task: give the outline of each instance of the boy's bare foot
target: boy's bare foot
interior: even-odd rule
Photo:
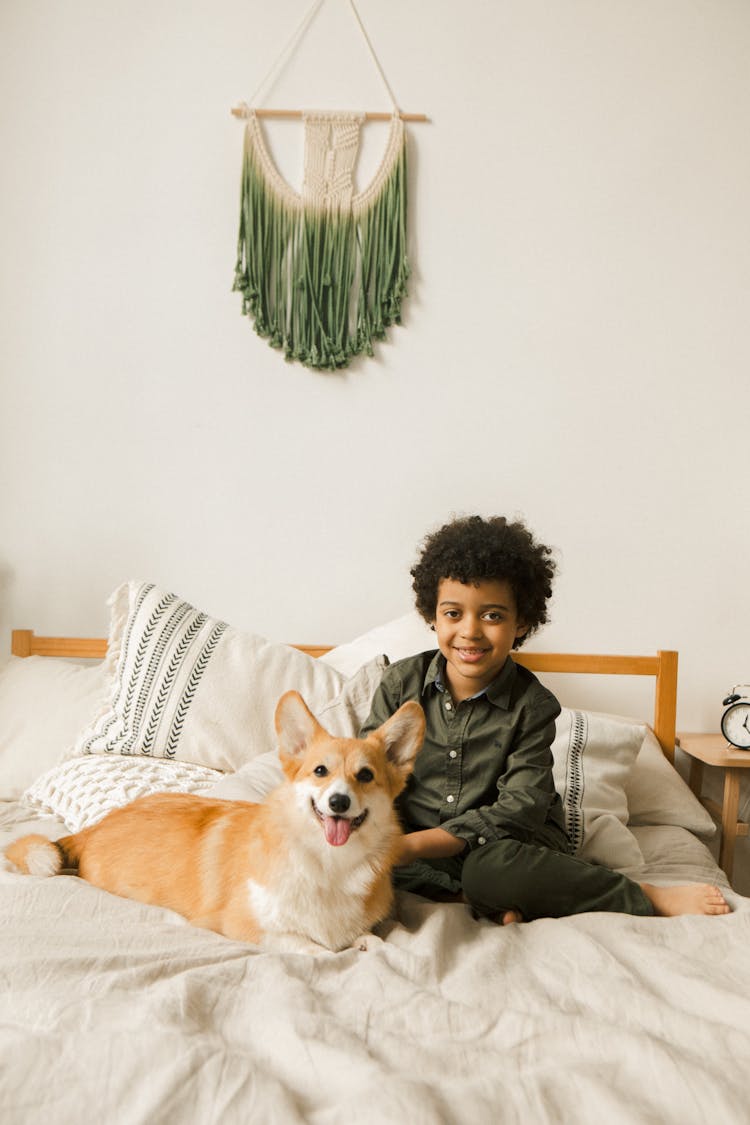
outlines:
[[[509,909],[504,912],[498,918],[500,924],[504,926],[510,924],[523,922],[523,917],[520,911],[516,909]]]
[[[730,913],[730,909],[720,889],[716,886],[708,884],[694,884],[679,886],[659,887],[644,883],[639,885],[654,907],[656,914],[663,916],[677,916],[685,914],[721,915]]]
[[[493,914],[482,914],[475,908],[471,908],[472,917],[476,920],[483,918],[495,924],[504,926],[510,924],[524,922],[523,914],[516,908],[512,908]]]

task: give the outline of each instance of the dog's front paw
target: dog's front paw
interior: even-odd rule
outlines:
[[[382,939],[370,931],[361,935],[351,944],[350,948],[363,952],[371,951],[377,947],[384,944]]]

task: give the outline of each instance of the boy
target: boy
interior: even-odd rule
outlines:
[[[396,662],[387,669],[375,695],[363,735],[381,725],[406,699],[417,699],[424,708],[428,730],[412,776],[398,803],[405,833],[396,885],[435,899],[458,898],[502,924],[597,910],[643,915],[722,914],[730,911],[718,887],[701,884],[663,888],[634,882],[607,868],[571,856],[561,800],[553,785],[551,746],[561,705],[533,674],[514,663],[509,654],[547,620],[546,603],[551,594],[555,567],[550,548],[536,542],[523,523],[473,516],[454,520],[428,537],[412,574],[417,609],[436,632],[438,649]]]

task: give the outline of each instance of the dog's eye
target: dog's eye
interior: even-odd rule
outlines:
[[[323,765],[319,765],[313,771],[315,775],[319,777],[323,777],[327,776],[329,772],[327,768]]]
[[[374,777],[373,771],[366,767],[364,767],[357,772],[356,778],[359,782],[364,783],[372,781]]]

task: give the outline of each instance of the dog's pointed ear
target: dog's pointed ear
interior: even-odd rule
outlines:
[[[297,759],[303,756],[314,736],[322,729],[298,692],[291,690],[282,696],[277,705],[275,715],[275,725],[278,738],[280,753],[288,758]]]
[[[424,713],[421,706],[414,700],[405,703],[384,723],[374,733],[384,741],[386,754],[393,764],[408,773],[413,768],[414,760],[422,746],[426,725]]]

